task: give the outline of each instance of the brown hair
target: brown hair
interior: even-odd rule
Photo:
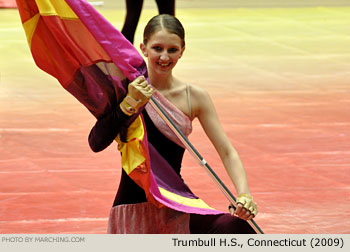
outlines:
[[[155,16],[147,23],[147,24],[144,30],[143,39],[143,43],[146,45],[151,36],[156,32],[162,29],[166,30],[170,33],[175,34],[179,36],[182,42],[182,46],[185,46],[185,32],[183,27],[180,21],[174,16],[167,14],[163,14]]]

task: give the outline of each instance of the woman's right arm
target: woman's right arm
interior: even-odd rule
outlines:
[[[129,83],[128,88],[128,94],[119,105],[114,108],[112,112],[98,119],[95,125],[90,132],[88,140],[90,147],[94,152],[98,152],[103,150],[110,145],[120,132],[121,141],[125,141],[126,137],[127,128],[127,124],[129,120],[135,113],[139,112],[139,109],[147,103],[151,97],[154,91],[151,87],[146,80],[144,76],[138,76],[133,82]]]
[[[130,117],[122,112],[119,106],[116,106],[112,112],[98,119],[94,126],[91,130],[88,139],[89,144],[92,151],[97,152],[101,151],[108,147],[113,141],[117,137],[118,133],[122,132],[123,130],[126,131],[126,122]]]

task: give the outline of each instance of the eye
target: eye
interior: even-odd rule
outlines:
[[[155,46],[151,48],[154,49],[156,51],[160,51],[163,49],[159,46]]]
[[[178,51],[178,49],[176,48],[171,48],[167,51],[170,53],[174,53]]]

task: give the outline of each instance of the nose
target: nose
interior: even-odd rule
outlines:
[[[160,59],[165,61],[169,60],[169,56],[167,51],[165,50],[161,53],[160,58]]]

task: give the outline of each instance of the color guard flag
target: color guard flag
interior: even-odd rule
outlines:
[[[140,75],[147,76],[147,69],[144,60],[130,42],[85,0],[17,0],[17,4],[30,49],[34,60],[39,68],[56,78],[60,84],[90,111],[97,118],[111,111],[113,107],[117,106],[126,94],[128,83]],[[182,180],[147,141],[147,134],[142,115],[136,115],[130,120],[127,143],[119,142],[119,149],[122,153],[122,167],[137,184],[144,189],[148,200],[159,207],[166,206],[176,210],[189,213],[210,214],[216,214],[221,213],[210,207],[200,199],[194,195]],[[157,168],[161,163],[162,169]]]

